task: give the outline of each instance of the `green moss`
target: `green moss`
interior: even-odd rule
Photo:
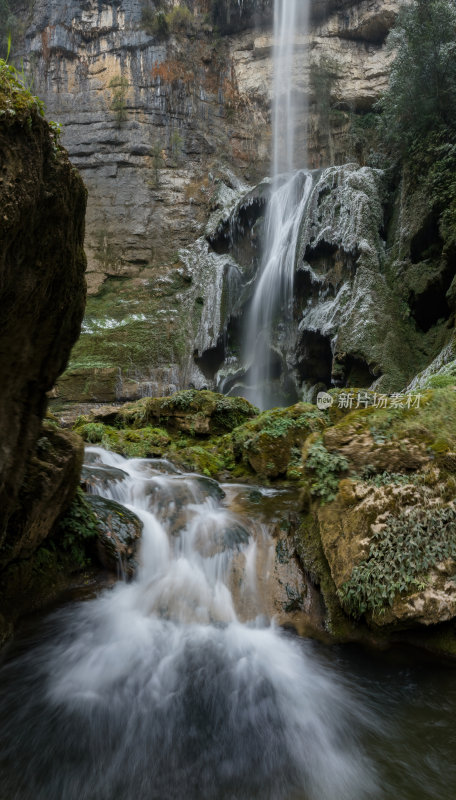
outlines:
[[[7,63],[7,60],[0,59],[0,121],[10,125],[16,122],[23,124],[27,122],[32,123],[33,115],[37,115],[44,116],[44,104],[26,88],[23,81],[24,77],[17,71],[13,65]]]
[[[52,548],[61,549],[70,556],[72,563],[82,569],[91,561],[88,552],[88,543],[96,538],[98,534],[98,527],[97,520],[81,489],[78,488],[75,497],[65,515],[60,519],[54,536],[49,543],[48,550]]]
[[[444,449],[456,450],[456,392],[449,388],[420,391],[414,394],[415,399],[409,409],[405,401],[404,407],[383,409],[372,406],[343,413],[338,409],[332,413],[338,420],[334,426],[336,430],[352,429],[358,432],[369,431],[378,445],[393,441],[400,441],[406,438],[425,445],[431,451],[440,452],[442,443],[445,442]]]
[[[151,427],[147,427],[136,429],[120,429],[100,423],[84,423],[75,425],[75,430],[88,443],[98,443],[103,447],[130,458],[144,458],[161,456],[167,448],[171,441],[170,437],[164,429]]]
[[[179,459],[183,465],[203,474],[209,477],[217,477],[225,468],[225,462],[216,451],[212,450],[208,447],[194,446],[179,450]]]
[[[153,270],[145,268],[141,277],[142,282],[140,295],[136,281],[121,277],[109,277],[97,294],[88,298],[85,319],[81,335],[72,352],[68,370],[101,367],[120,367],[124,376],[136,379],[138,375],[149,375],[151,366],[158,367],[173,364],[181,365],[183,357],[187,351],[187,341],[193,337],[194,332],[186,311],[182,313],[177,327],[175,322],[177,293],[188,291],[188,286],[179,270],[172,271],[167,282],[160,283]],[[99,255],[102,263],[106,262],[106,243],[110,239],[108,234],[100,236]],[[112,272],[116,268],[114,254],[109,268]]]
[[[309,576],[312,582],[319,587],[326,607],[326,625],[329,633],[339,641],[344,641],[353,637],[353,625],[348,617],[344,612],[339,601],[336,587],[332,578],[328,562],[324,553],[319,533],[318,522],[311,512],[304,516],[303,521],[294,538],[295,547],[303,569]]]

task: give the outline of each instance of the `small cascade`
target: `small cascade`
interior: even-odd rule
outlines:
[[[164,800],[256,800],[365,800],[377,797],[376,779],[357,739],[372,723],[342,679],[331,673],[309,643],[286,634],[269,617],[267,602],[275,544],[265,521],[254,521],[242,509],[253,487],[225,486],[201,476],[183,474],[165,460],[130,460],[91,446],[86,457],[102,474],[91,492],[122,503],[142,520],[143,531],[138,570],[132,582],[121,582],[92,600],[59,610],[35,644],[5,664],[0,672],[0,795],[18,800]],[[279,503],[278,491],[255,489],[255,504],[261,496]]]
[[[304,96],[296,91],[294,75],[296,49],[299,43],[305,42],[308,20],[309,5],[307,0],[275,0],[274,97],[272,114],[273,120],[273,141],[272,190],[267,209],[264,232],[262,264],[245,326],[245,344],[244,360],[248,398],[262,409],[282,403],[273,384],[274,378],[283,372],[283,362],[293,314],[293,287],[300,229],[312,188],[312,176],[304,171],[295,172],[297,165],[306,166],[306,147],[297,123],[303,110]],[[271,340],[274,327],[279,327],[279,335],[286,347],[275,350]]]

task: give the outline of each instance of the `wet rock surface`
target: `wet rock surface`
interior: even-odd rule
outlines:
[[[100,496],[88,495],[87,499],[97,517],[99,532],[97,543],[97,551],[100,562],[107,569],[121,575],[132,577],[137,566],[135,556],[142,530],[142,523],[135,514],[116,502]]]

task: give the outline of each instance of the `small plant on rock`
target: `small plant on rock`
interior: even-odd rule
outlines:
[[[305,465],[307,470],[311,470],[314,474],[314,479],[311,485],[311,494],[321,498],[323,502],[330,502],[335,499],[342,474],[348,470],[348,462],[346,458],[335,453],[330,453],[324,446],[322,442],[316,442],[309,449]]]
[[[452,505],[446,507],[416,508],[400,512],[397,516],[390,516],[384,526],[373,535],[368,557],[354,568],[350,578],[338,592],[339,598],[346,611],[357,618],[366,613],[382,614],[391,606],[397,596],[425,588],[428,574],[432,568],[450,558],[456,560],[456,511]]]

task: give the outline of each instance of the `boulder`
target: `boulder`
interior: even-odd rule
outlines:
[[[107,569],[131,577],[136,569],[135,555],[138,542],[141,536],[143,525],[140,519],[132,512],[117,502],[95,495],[88,495],[87,500],[91,506],[97,518],[99,531],[97,545],[98,556],[103,566]]]

